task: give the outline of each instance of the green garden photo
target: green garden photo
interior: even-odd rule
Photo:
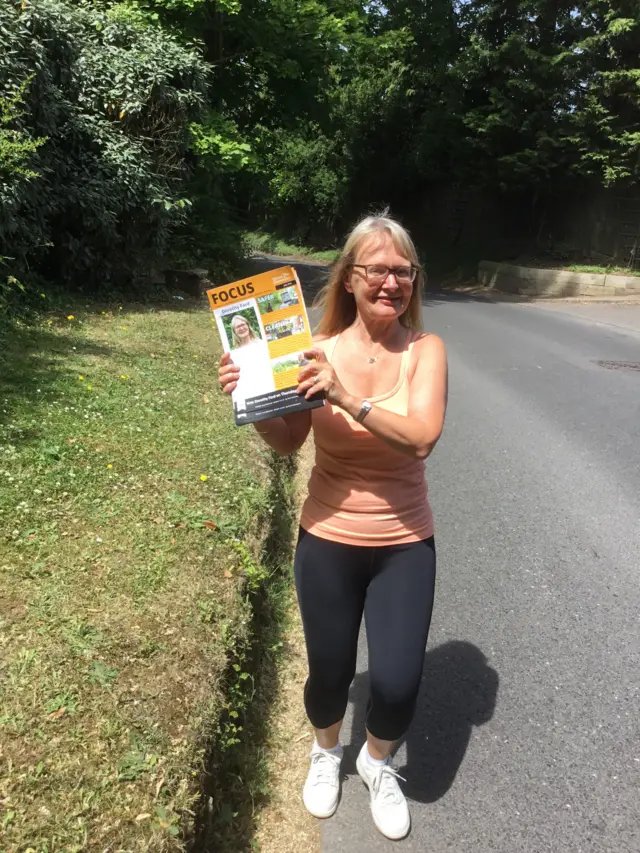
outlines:
[[[262,334],[254,307],[238,309],[222,315],[222,320],[229,347],[232,350],[251,342],[262,338]]]

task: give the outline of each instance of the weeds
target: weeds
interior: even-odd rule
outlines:
[[[292,591],[290,562],[294,533],[295,502],[293,492],[295,459],[281,458],[271,457],[271,488],[262,516],[266,531],[260,563],[255,562],[241,545],[243,569],[247,583],[247,632],[243,635],[235,634],[226,675],[226,708],[220,719],[213,747],[207,759],[207,772],[198,830],[191,850],[210,853],[242,853],[256,849],[253,841],[260,807],[269,797],[269,770],[267,761],[269,742],[269,711],[276,697],[284,623],[290,610]]]
[[[253,728],[248,706],[262,698],[261,678],[255,676],[255,625],[276,625],[271,598],[288,584],[259,544],[271,534],[266,520],[280,515],[270,484],[272,460],[254,443],[253,432],[234,427],[228,401],[213,392],[216,352],[207,311],[70,304],[32,324],[17,321],[3,328],[0,371],[0,779],[2,850],[38,853],[115,850],[162,853],[184,849],[200,799],[201,775],[212,739],[244,742]],[[214,806],[221,817],[232,796]],[[278,639],[265,628],[270,648],[276,648]]]

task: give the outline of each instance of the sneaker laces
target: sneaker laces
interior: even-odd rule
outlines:
[[[329,754],[325,752],[317,752],[312,754],[311,759],[311,765],[314,772],[313,784],[318,784],[322,783],[335,785],[337,772],[341,762],[340,757]]]
[[[406,781],[391,765],[384,765],[373,779],[373,791],[376,798],[381,800],[384,805],[393,805],[402,803],[405,798],[398,784],[397,780]]]

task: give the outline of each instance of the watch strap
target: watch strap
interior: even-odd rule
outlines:
[[[359,411],[355,419],[356,423],[362,423],[372,408],[372,404],[367,400],[363,400]]]

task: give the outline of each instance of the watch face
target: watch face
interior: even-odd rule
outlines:
[[[370,411],[372,407],[368,401],[362,401],[361,408],[356,418],[357,422],[361,423]]]

